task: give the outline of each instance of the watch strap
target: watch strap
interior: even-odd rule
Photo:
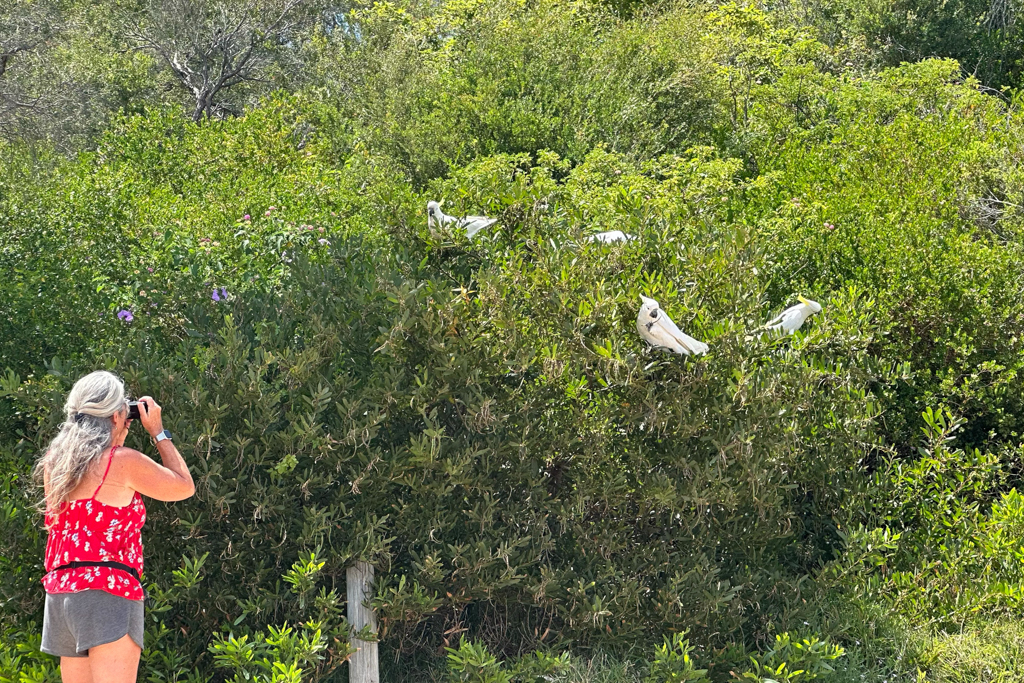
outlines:
[[[165,429],[154,437],[154,442],[158,443],[164,440],[169,440],[173,438],[170,431]]]

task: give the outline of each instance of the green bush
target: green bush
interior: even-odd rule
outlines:
[[[352,193],[343,176],[324,165],[310,121],[317,111],[295,98],[280,98],[245,118],[199,127],[167,112],[122,120],[105,135],[96,151],[48,168],[31,165],[13,168],[0,182],[0,266],[8,275],[0,286],[0,365],[24,373],[41,366],[41,359],[96,351],[95,341],[116,337],[125,325],[115,316],[119,310],[132,310],[136,325],[158,326],[168,334],[181,334],[184,324],[183,314],[196,298],[209,298],[214,287],[227,287],[231,295],[270,288],[280,276],[288,252],[350,230],[373,235],[372,227],[339,217],[351,212]]]
[[[746,220],[758,224],[765,239],[767,279],[779,285],[768,290],[773,299],[791,290],[838,289],[855,284],[874,294],[879,331],[873,352],[893,363],[906,363],[901,379],[877,391],[885,403],[887,440],[909,456],[921,425],[921,407],[945,405],[969,419],[968,445],[979,448],[993,439],[1011,446],[1020,442],[1020,393],[1011,389],[1018,380],[1022,315],[1019,277],[1022,255],[1019,241],[1006,239],[1018,219],[1010,214],[992,223],[976,212],[998,186],[1013,186],[1001,169],[1010,150],[1006,140],[1018,123],[1005,124],[1007,112],[998,101],[982,94],[971,83],[959,84],[956,63],[931,61],[886,71],[878,78],[783,79],[767,87],[760,122],[762,173],[776,180],[757,186],[762,195],[745,206]],[[809,107],[815,116],[801,116]]]
[[[815,636],[804,638],[795,638],[787,632],[776,635],[773,647],[760,657],[751,657],[751,662],[754,666],[754,672],[744,672],[743,678],[759,683],[808,681],[829,677],[835,670],[830,663],[844,655],[845,651],[842,647],[821,640]]]
[[[189,334],[173,341],[141,325],[105,356],[136,392],[150,392],[168,407],[168,420],[196,474],[198,497],[187,504],[151,505],[146,565],[158,586],[168,591],[164,644],[203,666],[212,633],[233,632],[236,639],[287,622],[324,621],[323,631],[345,640],[337,591],[349,560],[366,557],[392,578],[377,602],[414,657],[456,624],[502,651],[548,642],[614,646],[644,639],[669,627],[688,628],[705,643],[743,626],[756,633],[770,626],[746,605],[770,602],[780,614],[801,610],[798,585],[814,566],[833,552],[835,521],[857,484],[856,462],[871,449],[874,408],[864,387],[870,329],[855,312],[860,297],[843,295],[830,304],[837,313],[793,340],[748,339],[749,321],[768,318],[753,271],[757,253],[744,234],[722,223],[701,244],[686,237],[708,223],[679,217],[632,247],[571,247],[563,237],[531,244],[526,261],[515,231],[474,248],[407,253],[397,242],[384,249],[365,239],[336,237],[325,255],[296,253],[275,291],[194,304],[187,314]],[[56,425],[60,397],[79,370],[64,366],[45,377],[6,384],[27,442],[11,453],[15,471],[27,472],[36,443]],[[657,296],[685,327],[714,344],[715,352],[700,361],[677,360],[645,350],[633,329],[639,292]],[[299,594],[279,578],[312,551],[324,565]],[[669,186],[719,163],[698,158],[676,164]],[[18,552],[39,553],[40,536],[18,534]],[[465,272],[468,287],[451,292],[450,272]],[[544,220],[548,232],[570,229],[557,217]],[[599,155],[580,175],[610,161]],[[11,589],[31,603],[25,583]],[[30,519],[23,509],[6,528]]]
[[[928,410],[925,414],[926,435],[920,458],[912,463],[893,461],[880,478],[874,514],[884,526],[870,529],[862,527],[848,532],[846,557],[834,569],[857,600],[883,602],[900,614],[917,621],[957,629],[980,613],[991,616],[1015,614],[1021,604],[1024,567],[1020,532],[1024,524],[1024,498],[1014,488],[998,493],[1006,475],[1003,462],[1020,456],[1013,453],[1004,460],[992,454],[952,448],[953,435],[962,424],[949,415]]]
[[[678,633],[664,639],[664,644],[657,648],[646,679],[646,683],[685,683],[689,681],[694,681],[698,683],[705,683],[709,680],[706,675],[707,669],[697,669],[690,655],[693,650],[683,633]]]
[[[521,657],[512,663],[508,668],[486,649],[485,644],[462,638],[458,648],[447,648],[447,657],[449,680],[467,683],[544,683],[545,681],[562,680],[561,674],[570,666],[570,660],[568,654],[555,655],[539,650]]]
[[[848,47],[852,57],[865,66],[891,66],[933,57],[957,59],[967,72],[974,74],[987,85],[995,88],[1019,86],[1024,54],[1021,50],[1021,30],[1016,9],[1009,3],[980,0],[958,0],[939,2],[932,0],[901,0],[894,2],[849,2],[845,0],[816,0],[790,3],[779,8],[792,20],[813,26],[828,43]]]
[[[380,3],[352,14],[349,21],[358,28],[360,40],[328,41],[322,52],[322,93],[351,93],[340,105],[354,120],[354,133],[370,148],[396,160],[418,186],[480,156],[537,152],[546,148],[577,162],[599,143],[640,159],[722,139],[728,126],[714,39],[708,35],[707,7],[679,5],[660,15],[649,13],[625,22],[592,5],[543,2],[530,5],[502,1],[431,4],[410,2]]]
[[[457,649],[449,647],[448,660],[450,680],[467,683],[511,683],[512,675],[504,669],[502,665],[487,649],[482,643],[476,643],[463,639]]]
[[[377,566],[381,648],[387,670],[405,678],[448,675],[465,680],[535,680],[547,676],[682,680],[742,675],[845,680],[948,675],[951,644],[1019,608],[1022,287],[1020,119],[1016,106],[988,95],[952,61],[931,60],[867,74],[844,65],[851,46],[830,47],[777,11],[745,5],[671,6],[615,16],[596,4],[409,3],[359,7],[300,49],[314,65],[303,92],[275,95],[242,117],[197,126],[160,107],[114,120],[93,149],[67,159],[12,143],[0,149],[0,512],[0,639],[21,645],[0,653],[0,676],[53,677],[52,667],[30,650],[40,623],[42,535],[26,473],[58,424],[63,395],[82,372],[105,366],[159,399],[198,484],[195,500],[150,506],[146,578],[157,601],[148,621],[145,666],[154,680],[338,680],[350,648],[343,585],[346,565],[360,558]],[[707,356],[683,359],[647,349],[634,330],[640,294],[654,297],[683,329],[710,344]],[[491,214],[500,222],[474,240],[428,232],[423,209],[427,199],[443,200],[449,214]],[[767,335],[762,326],[799,295],[825,306],[792,338]],[[591,244],[586,235],[616,228],[637,237],[622,245]],[[616,657],[605,670],[553,652]]]

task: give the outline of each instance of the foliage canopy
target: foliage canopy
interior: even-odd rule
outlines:
[[[1019,110],[947,58],[868,70],[854,40],[831,40],[815,13],[735,4],[638,7],[499,2],[377,3],[322,16],[260,65],[284,89],[234,91],[257,102],[241,116],[196,121],[172,98],[131,96],[74,155],[62,155],[75,136],[14,137],[0,147],[0,491],[0,532],[10,543],[0,562],[0,637],[23,646],[0,654],[0,681],[16,668],[43,679],[47,666],[30,653],[39,622],[42,535],[26,473],[60,421],[64,393],[83,371],[107,366],[167,407],[167,421],[196,477],[198,496],[187,503],[150,505],[145,571],[155,597],[144,664],[156,680],[340,680],[350,648],[343,587],[346,564],[361,558],[377,564],[381,647],[396,679],[421,680],[445,666],[452,681],[525,681],[572,674],[569,651],[645,658],[647,681],[811,678],[844,675],[945,675],[939,655],[901,619],[924,623],[928,637],[1011,615],[1020,603],[1021,344],[1024,337]],[[706,358],[678,358],[647,349],[634,331],[640,294],[655,297],[682,328],[712,346]],[[474,239],[428,231],[424,206],[443,198],[447,213],[497,216],[498,225]],[[762,325],[802,293],[825,307],[792,338],[766,335]],[[638,237],[620,246],[586,242],[586,235],[616,228]],[[897,659],[898,638],[919,648]]]

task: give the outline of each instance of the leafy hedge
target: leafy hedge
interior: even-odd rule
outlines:
[[[543,644],[622,646],[665,630],[690,629],[707,648],[741,627],[769,636],[776,624],[765,616],[800,609],[800,578],[834,551],[835,522],[857,481],[856,465],[871,449],[875,406],[864,389],[874,365],[866,354],[871,326],[855,293],[830,300],[834,315],[805,339],[750,339],[747,322],[768,316],[753,271],[756,253],[741,230],[680,221],[625,248],[578,247],[548,231],[549,242],[502,234],[472,250],[451,246],[428,251],[424,261],[396,246],[334,236],[326,258],[296,253],[277,292],[207,302],[189,312],[188,336],[169,344],[158,329],[127,332],[121,348],[106,355],[136,392],[150,392],[168,407],[169,421],[196,473],[199,503],[152,506],[147,558],[155,572],[205,558],[200,581],[174,597],[174,609],[162,616],[172,651],[201,660],[211,635],[230,624],[235,628],[317,617],[330,624],[346,563],[360,557],[375,561],[384,575],[378,607],[385,635],[415,653],[454,629],[469,628],[501,651]],[[661,298],[681,322],[687,309],[708,311],[688,325],[717,349],[706,362],[679,361],[646,351],[632,329],[640,291]],[[65,367],[59,377],[10,388],[39,434],[53,430],[59,397],[79,370]],[[304,599],[280,584],[280,576],[311,551],[323,563],[316,582],[329,592]],[[669,186],[716,167],[717,161],[683,160]],[[601,153],[578,171],[587,178],[614,160]],[[470,286],[453,289],[448,270],[466,269]],[[768,613],[750,608],[770,599],[776,607]],[[703,245],[690,239],[698,228],[706,232]],[[34,449],[21,449],[25,469]]]
[[[9,369],[0,386],[0,533],[11,542],[0,562],[0,635],[25,642],[39,627],[42,535],[24,479],[57,424],[63,395],[82,372],[103,365],[124,376],[133,392],[156,395],[198,484],[195,500],[150,506],[146,570],[158,602],[149,625],[148,671],[167,680],[339,678],[350,646],[342,592],[345,566],[360,557],[378,565],[382,649],[396,676],[426,676],[450,647],[449,676],[527,677],[561,665],[545,650],[649,655],[651,681],[779,675],[804,664],[825,676],[840,651],[808,629],[860,648],[879,609],[894,607],[893,621],[950,613],[949,591],[964,596],[956,615],[1005,616],[1020,590],[1016,546],[1006,540],[1019,506],[1021,301],[1016,110],[984,94],[950,62],[935,60],[860,77],[810,34],[749,7],[671,9],[653,18],[615,20],[591,7],[452,6],[411,14],[383,5],[356,15],[367,33],[322,56],[326,64],[354,65],[339,96],[322,87],[272,98],[243,118],[197,126],[163,110],[118,121],[93,153],[29,164],[21,147],[0,150],[10,160],[0,185],[0,364]],[[712,346],[706,358],[678,358],[647,350],[634,330],[640,293],[655,297],[682,328]],[[423,210],[428,199],[445,199],[450,214],[487,213],[500,222],[477,240],[429,234]],[[824,310],[791,339],[762,334],[761,326],[799,293],[823,302]],[[585,242],[587,233],[623,229],[639,239],[615,246]],[[952,568],[949,582],[916,592],[912,584],[936,566]],[[965,417],[959,451],[943,446],[950,413]],[[0,676],[33,660],[21,652],[0,655]],[[963,546],[951,550],[948,527],[971,524]],[[923,655],[888,669],[904,673],[925,662]],[[975,580],[995,564],[998,578]]]

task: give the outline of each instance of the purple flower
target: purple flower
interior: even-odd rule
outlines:
[[[228,293],[226,288],[214,288],[211,297],[213,301],[217,302],[223,300],[227,301]]]
[[[330,243],[327,239],[323,238],[321,238],[317,241],[322,245],[329,245]]]
[[[244,222],[245,221],[249,221],[251,220],[251,216],[249,214],[245,214],[243,217]]]
[[[154,272],[154,269],[152,267],[148,267],[147,269],[150,273]]]
[[[127,322],[133,322],[134,317],[131,311],[127,309],[122,309],[118,311],[117,316],[120,320]]]

